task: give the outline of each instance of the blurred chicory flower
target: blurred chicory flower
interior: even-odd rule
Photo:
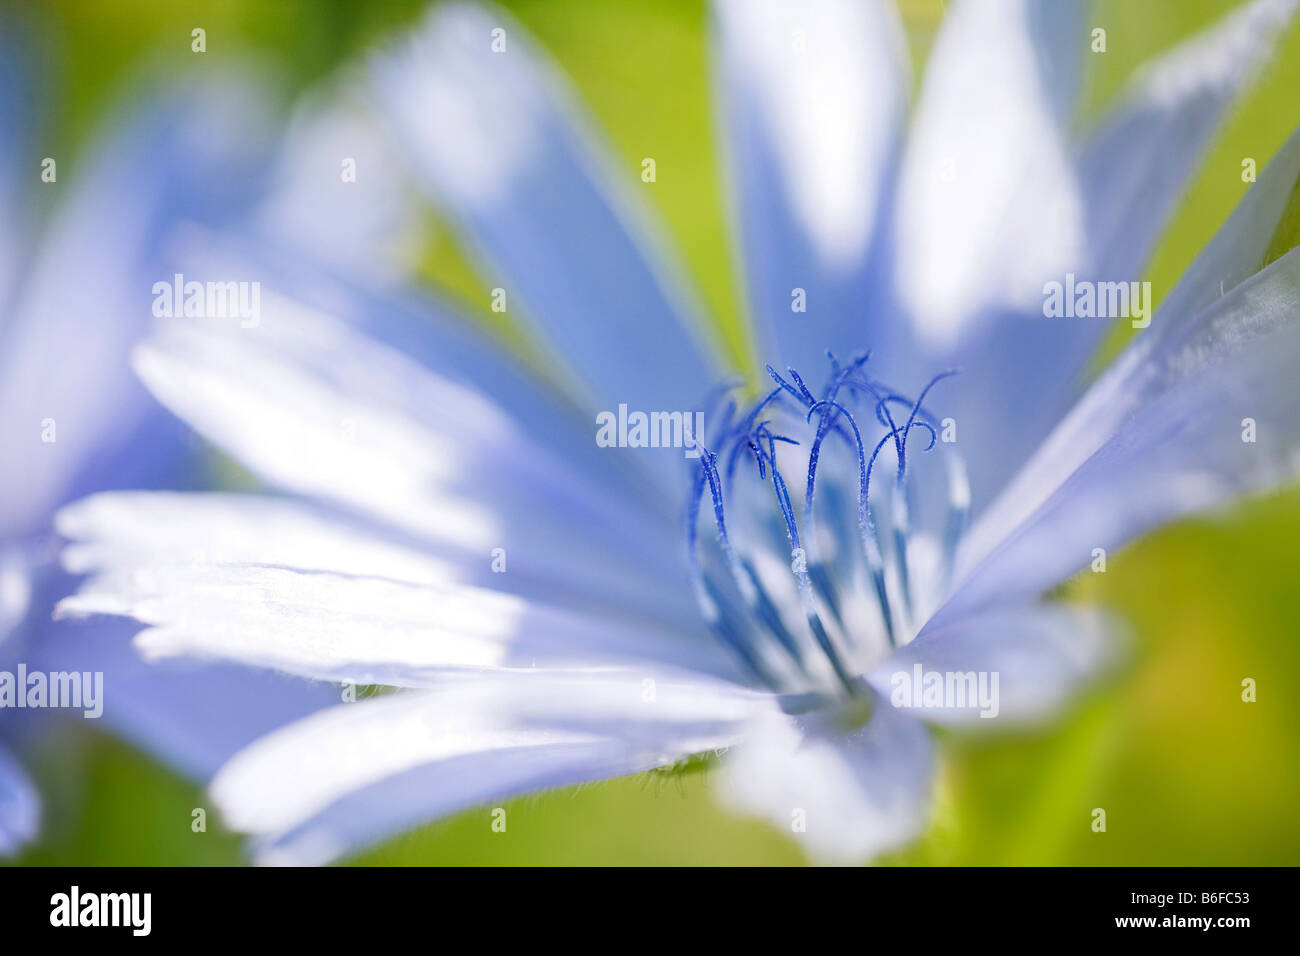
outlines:
[[[1089,34],[1081,3],[960,1],[944,19],[906,139],[909,68],[897,14],[888,2],[735,2],[716,4],[716,65],[734,210],[758,345],[775,363],[744,392],[730,389],[680,271],[621,172],[582,117],[566,84],[519,28],[497,9],[441,5],[409,40],[378,58],[372,76],[414,178],[454,224],[499,298],[529,321],[530,361],[518,360],[423,296],[371,290],[281,249],[247,258],[268,276],[258,328],[171,320],[134,357],[139,376],[163,403],[285,496],[102,493],[60,512],[68,569],[91,575],[64,613],[128,615],[147,625],[136,644],[152,659],[189,654],[400,691],[328,709],[270,734],[233,758],[214,780],[213,795],[231,825],[255,835],[260,860],[324,862],[421,820],[523,792],[628,774],[724,748],[724,790],[734,801],[799,834],[820,859],[856,861],[907,842],[926,823],[935,758],[926,722],[975,725],[1043,719],[1107,661],[1109,623],[1098,612],[1043,597],[1072,573],[1157,525],[1293,478],[1300,454],[1292,388],[1300,361],[1300,256],[1278,232],[1296,201],[1300,138],[1289,141],[1145,328],[1098,380],[1085,388],[1085,369],[1111,322],[1045,315],[1044,284],[1134,281],[1221,118],[1295,2],[1256,1],[1144,69],[1098,126],[1076,140],[1067,130]],[[898,692],[912,675],[996,675],[997,700],[983,706]],[[638,448],[638,429],[679,412],[684,427],[704,414],[699,446]],[[617,451],[593,442],[592,415],[620,426]]]
[[[30,697],[23,675],[76,674],[78,682],[102,673],[100,707],[105,725],[178,769],[205,782],[233,752],[272,728],[338,699],[330,690],[238,666],[157,668],[144,663],[132,647],[129,622],[102,619],[90,626],[53,623],[53,604],[75,584],[59,566],[53,514],[63,505],[97,490],[117,488],[198,488],[207,483],[210,455],[188,429],[150,396],[130,369],[130,349],[150,330],[150,288],[174,272],[168,249],[178,228],[221,228],[258,210],[260,195],[246,190],[268,158],[257,146],[268,139],[252,89],[218,68],[215,76],[192,75],[164,83],[138,83],[110,113],[104,128],[74,157],[42,151],[38,73],[28,53],[38,47],[35,23],[0,25],[0,319],[6,342],[0,364],[0,690],[0,852],[11,855],[38,832],[41,804],[33,782],[8,747],[35,749],[54,717],[82,718],[82,710],[18,709]]]

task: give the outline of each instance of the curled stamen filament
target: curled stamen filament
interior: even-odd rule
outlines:
[[[867,353],[842,366],[831,354],[832,373],[819,400],[796,369],[788,368],[788,378],[767,365],[766,370],[775,385],[745,414],[730,403],[713,443],[718,453],[703,449],[693,481],[690,520],[697,523],[705,487],[710,493],[721,559],[731,583],[723,593],[700,567],[695,542],[697,528],[691,531],[691,569],[702,603],[709,602],[712,618],[756,673],[766,671],[765,663],[781,668],[776,658],[764,658],[755,636],[766,632],[783,649],[805,678],[812,676],[805,666],[806,643],[792,636],[793,616],[784,617],[771,586],[781,578],[758,572],[775,570],[746,551],[747,539],[739,550],[727,525],[724,498],[733,488],[740,456],[748,449],[763,484],[770,480],[781,520],[770,532],[783,525],[799,605],[814,641],[839,682],[852,695],[859,685],[835,641],[847,641],[845,653],[851,653],[854,641],[841,609],[840,588],[832,564],[810,559],[805,549],[817,543],[814,506],[822,447],[828,435],[839,435],[856,454],[858,465],[858,537],[889,645],[896,646],[910,632],[915,610],[908,547],[912,534],[908,494],[918,487],[908,479],[908,442],[915,427],[928,434],[924,451],[932,450],[938,440],[938,422],[923,404],[936,383],[954,372],[937,374],[913,401],[861,374]],[[804,424],[819,416],[809,448],[801,528],[796,520],[789,486],[777,460],[777,444],[800,445],[798,440],[775,432],[774,416],[762,418],[764,410],[789,410],[787,399],[805,411]],[[969,505],[969,492],[960,455],[953,449],[947,455],[949,518],[943,575],[950,573],[950,556]],[[888,532],[870,498],[871,482],[880,452],[890,443],[894,446],[897,468],[889,506]],[[843,394],[856,399],[870,394],[874,415],[886,431],[868,453],[860,425]],[[834,526],[846,536],[834,543],[838,553],[851,556],[855,550],[847,527]],[[839,626],[832,639],[821,617],[827,611]],[[737,627],[734,610],[747,608],[749,620]],[[906,417],[894,415],[893,404],[908,408]],[[886,555],[892,556],[896,566],[889,570]]]

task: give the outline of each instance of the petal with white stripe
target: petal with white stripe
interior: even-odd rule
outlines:
[[[892,0],[793,2],[789,0],[724,0],[715,4],[717,69],[734,215],[739,223],[751,309],[759,322],[764,358],[801,369],[821,368],[827,347],[845,357],[878,340],[880,329],[871,329],[870,307],[876,285],[869,267],[883,198],[892,187],[907,101],[909,68],[901,25]],[[803,289],[805,312],[792,311],[795,289]]]
[[[638,166],[626,163],[621,174],[581,115],[572,90],[518,23],[498,8],[452,3],[438,6],[410,37],[376,60],[374,72],[378,93],[416,169],[415,179],[453,219],[492,286],[505,290],[507,308],[527,316],[562,366],[576,372],[595,408],[614,409],[621,403],[645,411],[675,409],[702,399],[719,377],[699,338],[703,332],[677,266],[669,264],[647,210],[633,198],[632,184],[640,185]]]
[[[1294,480],[1300,468],[1300,416],[1296,415],[1294,383],[1300,370],[1300,251],[1292,251],[1186,322],[1174,315],[1166,335],[1141,336],[1127,355],[1097,383],[994,506],[977,523],[959,554],[956,591],[935,617],[945,622],[990,603],[1023,600],[1056,583],[1092,561],[1096,547],[1111,551],[1161,523],[1228,504],[1236,498]]]
[[[486,392],[450,377],[438,375],[394,347],[372,339],[346,322],[265,287],[261,287],[257,320],[246,328],[234,320],[171,319],[135,355],[136,369],[152,392],[166,405],[262,479],[298,494],[315,497],[381,523],[396,533],[418,539],[476,568],[488,566],[495,549],[503,549],[509,571],[498,585],[537,593],[547,588],[657,609],[686,621],[690,601],[680,583],[677,545],[638,495],[626,493],[550,449],[547,431],[529,433]],[[681,463],[682,449],[661,448],[649,450]],[[555,423],[557,436],[573,434],[563,418]],[[593,427],[589,448],[597,454]]]
[[[716,647],[697,632],[679,633],[664,625],[584,605],[579,611],[464,582],[460,569],[292,502],[243,496],[114,494],[94,497],[60,513],[59,531],[74,540],[64,559],[70,570],[91,574],[78,593],[59,603],[59,615],[79,617],[96,614],[129,616],[149,626],[136,639],[137,646],[150,657],[194,656],[276,669],[315,679],[420,686],[468,669],[560,663],[674,660],[705,670],[726,671]]]
[[[931,55],[902,169],[898,200],[897,283],[924,347],[941,354],[976,328],[987,311],[1001,307],[1039,307],[1045,278],[1065,273],[1083,260],[1085,213],[1064,137],[1086,39],[1082,4],[1043,0],[964,0],[953,4],[943,21]]]
[[[1095,257],[1091,270],[1099,279],[1117,281],[1137,280],[1151,250],[1228,109],[1271,54],[1274,41],[1298,8],[1297,0],[1258,0],[1240,5],[1218,23],[1141,68],[1124,95],[1085,139],[1079,163],[1082,189],[1086,202],[1089,244]],[[1097,323],[1080,323],[1087,330],[1101,329]]]
[[[478,804],[544,788],[589,781],[650,769],[700,751],[729,745],[759,699],[724,683],[652,672],[550,673],[539,670],[470,681],[435,694],[404,694],[341,706],[299,722],[266,737],[232,759],[213,782],[213,796],[230,826],[254,834],[261,862],[322,863],[420,822]],[[654,693],[647,698],[646,681],[653,681]]]

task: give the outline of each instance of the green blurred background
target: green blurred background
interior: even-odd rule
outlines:
[[[933,827],[919,843],[885,862],[953,864],[1300,864],[1300,708],[1289,684],[1300,672],[1295,543],[1300,537],[1300,493],[1286,493],[1240,507],[1226,516],[1173,527],[1110,559],[1108,572],[1072,582],[1071,594],[1114,607],[1132,622],[1135,638],[1129,662],[1116,679],[1094,691],[1052,726],[1026,737],[943,738],[938,808]],[[677,241],[734,354],[748,356],[719,184],[704,4],[695,0],[520,0],[506,4],[563,66],[631,171],[649,154],[657,159],[659,182],[645,189]],[[207,30],[208,57],[258,55],[275,67],[290,96],[418,17],[423,3],[272,0],[45,0],[30,11],[51,26],[48,127],[51,150],[72,156],[141,66],[171,61],[186,69],[192,27]],[[726,813],[714,798],[713,770],[704,764],[687,772],[654,774],[512,801],[507,834],[492,833],[486,808],[413,831],[354,860],[364,864],[798,864],[801,851],[778,830]],[[241,862],[240,841],[211,818],[207,834],[190,832],[191,808],[206,805],[200,790],[121,743],[71,725],[37,759],[36,773],[47,795],[45,838],[20,861],[43,864],[224,864]],[[1165,293],[1247,189],[1240,176],[1244,156],[1263,166],[1300,119],[1300,29],[1294,28],[1219,136],[1148,270],[1157,296]],[[1108,52],[1089,56],[1081,118],[1095,117],[1139,64],[1232,8],[1228,0],[1099,0],[1090,21],[1108,31]],[[446,231],[431,217],[422,274],[479,310],[487,296]],[[943,10],[941,0],[900,0],[918,76]],[[1107,833],[1091,832],[1093,807],[1107,810]],[[1258,702],[1241,702],[1241,681],[1257,681]]]

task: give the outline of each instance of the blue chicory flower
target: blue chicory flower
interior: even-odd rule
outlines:
[[[205,780],[235,751],[272,728],[338,699],[331,689],[286,681],[238,666],[163,668],[146,665],[132,648],[129,622],[106,619],[85,626],[53,623],[53,604],[75,584],[59,566],[53,523],[56,509],[95,490],[118,488],[197,488],[208,482],[208,454],[187,427],[154,401],[130,370],[129,350],[148,331],[151,284],[173,274],[168,245],[178,229],[243,221],[258,198],[245,190],[264,163],[253,90],[224,73],[170,80],[166,91],[139,96],[112,112],[107,126],[74,158],[41,149],[40,90],[35,24],[26,21],[0,33],[0,303],[6,346],[0,362],[0,665],[7,684],[0,717],[0,854],[12,854],[37,834],[41,805],[35,786],[5,742],[18,749],[40,747],[38,735],[60,711],[17,709],[30,696],[21,675],[73,674],[101,688],[94,709],[108,727],[199,780]]]
[[[911,840],[926,822],[935,754],[925,725],[1041,720],[1108,661],[1110,621],[1096,610],[1044,597],[1058,582],[1158,524],[1291,480],[1300,461],[1300,429],[1290,393],[1300,358],[1300,254],[1276,244],[1300,171],[1300,137],[1289,141],[1154,316],[1133,313],[1140,333],[1098,380],[1086,386],[1086,366],[1113,322],[1045,313],[1047,287],[1135,281],[1201,153],[1275,31],[1294,13],[1294,0],[1257,0],[1144,69],[1097,127],[1077,138],[1067,128],[1089,32],[1080,4],[958,2],[943,21],[906,138],[908,67],[898,16],[888,2],[736,2],[715,5],[716,65],[736,223],[757,341],[772,365],[733,390],[676,262],[627,183],[653,166],[620,172],[538,47],[501,10],[450,3],[374,64],[373,85],[415,181],[453,222],[502,305],[527,317],[528,355],[518,359],[426,297],[347,278],[282,248],[205,252],[266,276],[258,328],[169,320],[134,356],[140,378],[164,404],[283,495],[98,494],[59,513],[69,568],[92,575],[63,612],[126,615],[147,625],[135,642],[149,658],[195,655],[397,691],[326,709],[250,745],[219,772],[212,793],[231,825],[255,835],[258,859],[322,863],[421,820],[523,792],[628,774],[721,750],[726,795],[798,835],[823,860],[860,860]],[[928,699],[929,674],[996,678],[996,700]],[[677,451],[639,439],[678,421]]]

